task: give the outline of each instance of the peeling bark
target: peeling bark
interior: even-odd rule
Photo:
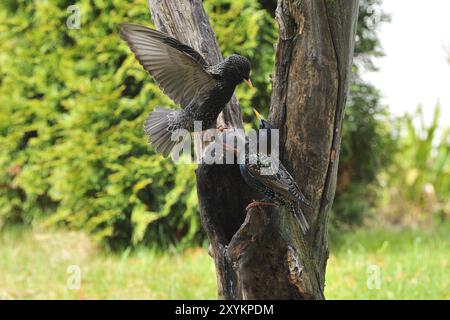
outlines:
[[[219,299],[324,299],[325,272],[328,255],[327,229],[328,215],[334,196],[344,110],[353,51],[358,8],[358,0],[279,0],[276,11],[279,29],[270,116],[270,120],[280,131],[280,150],[281,160],[292,173],[301,188],[313,201],[315,208],[304,210],[312,229],[306,236],[302,236],[297,220],[284,210],[270,207],[258,207],[245,211],[246,206],[256,197],[242,179],[237,165],[200,165],[196,171],[200,213],[203,225],[211,242],[210,253],[215,261]],[[217,63],[222,59],[213,31],[200,0],[148,0],[154,22],[159,29],[172,35],[196,49],[211,63]],[[242,121],[238,102],[234,97],[232,102],[224,111],[217,123],[232,128],[242,128]]]

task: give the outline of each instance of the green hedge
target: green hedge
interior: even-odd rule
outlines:
[[[69,29],[65,24],[71,13],[66,10],[74,1],[21,1],[3,0],[0,4],[0,83],[0,224],[42,222],[46,225],[59,225],[86,230],[114,249],[142,243],[163,246],[173,243],[189,244],[198,243],[204,238],[198,221],[194,166],[178,166],[156,154],[147,144],[142,127],[146,114],[158,105],[172,105],[137,62],[118,34],[118,25],[123,21],[151,25],[146,0],[131,1],[117,0],[82,0],[74,2],[81,10],[81,29]],[[273,61],[273,44],[276,36],[275,24],[266,11],[260,9],[257,0],[232,1],[211,0],[205,2],[224,53],[238,52],[251,58],[254,67],[252,77],[258,89],[266,93]],[[238,94],[248,115],[252,101],[268,101],[268,95],[256,96],[255,91],[239,90]]]

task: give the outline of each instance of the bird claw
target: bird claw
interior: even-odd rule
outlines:
[[[246,212],[247,211],[252,208],[263,206],[276,206],[275,204],[271,202],[257,201],[253,201],[253,202],[249,204],[246,208]]]
[[[229,128],[225,126],[220,126],[217,128],[222,134],[225,130],[226,132]]]

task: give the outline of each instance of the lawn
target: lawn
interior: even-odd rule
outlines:
[[[0,299],[125,299],[214,299],[216,295],[214,266],[204,248],[158,254],[142,248],[134,252],[126,251],[120,254],[108,254],[93,244],[88,237],[81,233],[59,231],[55,232],[23,231],[11,230],[0,234]],[[450,299],[450,230],[447,226],[432,230],[389,229],[385,230],[361,230],[341,235],[332,244],[327,272],[326,295],[328,299]],[[79,290],[74,277],[79,271],[81,280]]]

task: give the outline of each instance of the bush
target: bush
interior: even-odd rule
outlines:
[[[68,29],[66,22],[73,12],[66,10],[74,1],[21,1],[3,0],[0,5],[1,81],[0,96],[0,219],[2,224],[44,222],[47,226],[60,225],[89,231],[99,240],[115,249],[142,243],[164,247],[173,243],[198,244],[204,237],[198,218],[194,166],[175,166],[148,147],[142,128],[145,117],[156,105],[172,105],[137,62],[118,34],[118,25],[124,21],[147,25],[151,24],[146,1],[100,0],[79,0],[76,4],[81,10],[81,29]],[[267,13],[259,8],[256,0],[234,1],[211,0],[206,3],[224,52],[229,53],[239,47],[239,53],[250,56],[255,67],[252,75],[258,87],[268,86],[265,82],[271,67],[271,54],[259,65],[261,51],[256,47],[271,40],[274,32],[270,27],[261,33],[260,28],[270,26]],[[255,91],[243,95],[240,91],[241,101],[247,109]]]
[[[397,120],[395,129],[399,152],[395,154],[393,161],[381,177],[382,181],[386,187],[382,192],[383,200],[383,217],[392,223],[430,223],[435,216],[440,220],[450,217],[450,212],[450,128],[442,126],[440,122],[440,105],[434,109],[434,117],[428,125],[424,118],[422,109],[420,105],[414,114],[401,117]]]

